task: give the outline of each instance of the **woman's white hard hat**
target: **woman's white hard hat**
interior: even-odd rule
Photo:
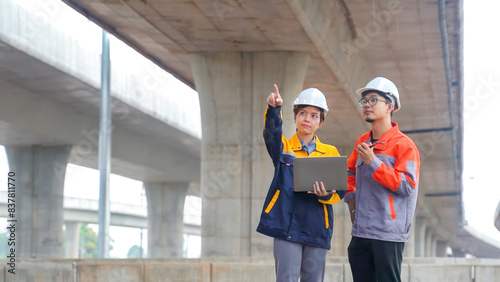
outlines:
[[[327,113],[329,109],[327,103],[325,95],[318,89],[316,88],[307,88],[300,92],[298,96],[293,103],[293,106],[303,105],[314,106],[324,110],[325,114]]]
[[[370,91],[380,92],[385,94],[395,103],[394,112],[400,111],[401,106],[400,99],[398,90],[395,84],[390,80],[386,78],[382,77],[377,77],[367,83],[365,87],[357,90],[356,93],[361,97],[363,97],[363,93]]]

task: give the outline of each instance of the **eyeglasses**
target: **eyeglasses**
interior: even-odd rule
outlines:
[[[364,99],[359,100],[358,103],[359,107],[362,108],[368,103],[371,106],[375,106],[379,100],[380,101],[387,103],[385,104],[390,103],[386,100],[375,97],[372,97],[368,99],[369,100],[362,98]]]

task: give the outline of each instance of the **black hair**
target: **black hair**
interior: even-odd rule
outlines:
[[[297,105],[293,107],[293,111],[295,116],[297,115],[300,110],[304,108],[313,105]],[[312,107],[316,107],[320,112],[320,122],[323,122],[325,119],[325,113],[324,109],[314,106]]]

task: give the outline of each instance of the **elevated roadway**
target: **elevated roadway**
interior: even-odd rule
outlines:
[[[1,2],[3,21],[11,23],[0,26],[0,57],[2,63],[0,69],[1,97],[5,102],[0,107],[0,144],[20,146],[42,144],[46,146],[71,145],[69,161],[76,164],[97,169],[97,155],[99,130],[100,84],[100,54],[78,41],[78,37],[68,35],[49,24],[37,19],[37,15],[42,18],[53,16],[54,11],[41,9],[38,14],[24,10],[9,1]],[[151,66],[143,66],[134,73],[127,64],[113,62],[111,67],[112,117],[112,171],[117,174],[144,181],[178,181],[199,182],[200,142],[201,136],[199,114],[189,113],[170,97],[179,93],[168,92],[168,86],[162,83],[169,78]],[[52,9],[58,8],[50,3],[44,1]],[[27,18],[26,22],[19,24],[20,18]]]

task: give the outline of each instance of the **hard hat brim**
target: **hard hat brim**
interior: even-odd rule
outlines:
[[[362,97],[362,94],[367,91],[371,91],[379,93],[381,92],[383,92],[378,89],[372,88],[368,88],[364,87],[366,88],[361,88],[356,91],[357,95],[361,97]]]
[[[329,110],[329,108],[327,108],[313,104],[305,103],[299,103],[295,104],[294,102],[293,107],[300,106],[310,106],[315,107],[319,109],[324,111],[325,115]]]

